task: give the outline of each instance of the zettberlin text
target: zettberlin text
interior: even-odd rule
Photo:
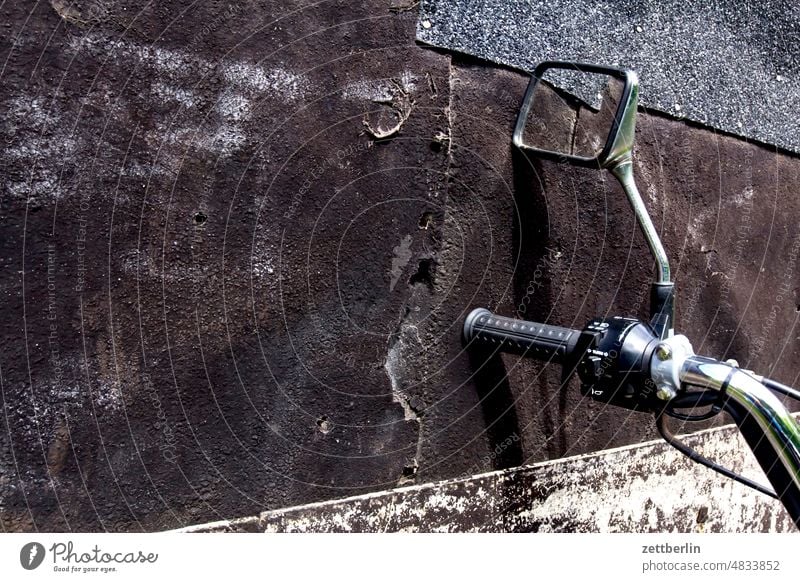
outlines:
[[[650,553],[663,554],[697,554],[701,553],[700,546],[693,544],[685,543],[681,545],[677,545],[666,543],[655,545],[642,545],[642,554]]]

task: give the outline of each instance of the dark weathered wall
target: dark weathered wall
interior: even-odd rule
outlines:
[[[0,522],[5,530],[157,530],[498,468],[643,440],[654,435],[648,419],[582,402],[576,387],[558,391],[559,370],[512,358],[483,362],[463,352],[458,337],[463,316],[475,306],[576,327],[605,312],[644,315],[651,262],[619,189],[605,175],[524,161],[513,155],[509,138],[526,77],[415,45],[415,11],[391,10],[388,2],[204,3],[53,2],[0,7],[0,96],[3,138],[0,231],[2,274]],[[680,324],[703,353],[735,357],[791,383],[800,357],[796,346],[798,160],[678,122],[641,115],[637,151],[639,184],[662,229],[680,284]],[[491,452],[512,435],[512,446]]]

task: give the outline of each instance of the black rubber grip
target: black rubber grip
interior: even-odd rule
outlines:
[[[472,311],[466,318],[463,332],[466,345],[477,344],[507,352],[515,353],[558,363],[564,363],[576,348],[581,332],[577,330],[522,320],[498,316],[483,308],[479,308]]]

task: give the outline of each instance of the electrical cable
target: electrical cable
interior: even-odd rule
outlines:
[[[659,433],[666,442],[694,461],[738,482],[743,484],[772,497],[778,499],[778,495],[772,490],[756,482],[751,480],[715,463],[689,447],[676,438],[670,431],[666,424],[666,417],[662,414],[656,415],[656,425]]]
[[[785,395],[798,401],[800,401],[800,391],[771,379],[763,377],[762,382],[767,388]]]
[[[683,393],[676,397],[669,403],[669,407],[664,410],[665,414],[682,421],[688,421],[693,422],[707,420],[717,415],[721,410],[719,392],[711,390],[704,390],[697,392],[693,392]],[[711,405],[712,409],[706,413],[692,415],[676,412],[675,408],[692,408],[692,409]]]

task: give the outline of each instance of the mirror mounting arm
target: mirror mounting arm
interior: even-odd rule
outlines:
[[[651,285],[650,304],[651,325],[662,340],[672,335],[674,326],[674,284],[671,280],[671,274],[668,258],[659,236],[636,185],[633,175],[632,155],[628,154],[612,165],[607,166],[609,171],[615,176],[622,186],[635,214],[638,223],[644,235],[650,250],[657,263],[657,272],[656,281]]]
[[[659,236],[636,185],[633,175],[633,160],[629,157],[608,168],[618,180],[622,186],[629,201],[633,208],[635,215],[649,246],[651,252],[657,263],[656,283],[668,283],[671,279],[671,273],[668,258]]]

